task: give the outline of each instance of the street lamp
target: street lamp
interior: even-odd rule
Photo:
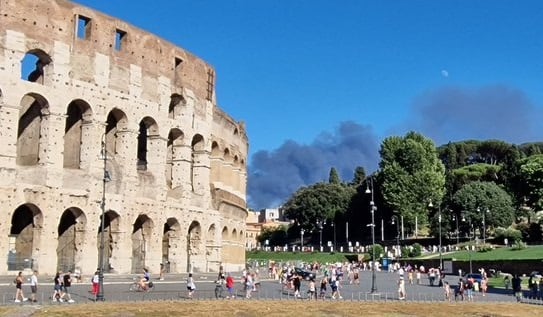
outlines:
[[[372,242],[372,278],[371,293],[377,292],[376,279],[375,268],[376,264],[375,247],[375,222],[374,215],[377,208],[374,202],[374,195],[373,178],[369,176],[370,182],[365,192],[367,194],[371,194],[370,208],[371,216],[372,224],[371,222]]]
[[[331,225],[333,228],[333,249],[335,253],[336,250],[336,227],[335,222],[334,220],[331,224]]]
[[[442,249],[442,226],[441,224],[442,220],[440,204],[438,204],[438,212],[439,232],[439,267],[441,271],[443,268]],[[433,208],[433,205],[431,199],[428,205],[431,208]]]
[[[395,253],[396,253],[397,257],[399,257],[400,253],[400,233],[399,220],[397,215],[393,215],[392,218],[392,225],[396,224],[396,232],[397,230],[396,241],[397,249]]]
[[[319,249],[322,253],[322,237],[323,225],[326,223],[320,220],[317,220],[316,224],[318,229],[319,229],[319,245],[320,247]]]
[[[457,222],[456,223],[456,243],[458,247],[459,241],[459,227],[458,216],[454,215],[452,217],[453,221]]]
[[[97,301],[105,301],[103,288],[104,282],[104,256],[105,244],[104,240],[105,222],[105,205],[106,183],[111,180],[110,176],[107,170],[107,152],[105,139],[106,135],[105,132],[102,136],[101,145],[101,151],[103,163],[102,193],[101,208],[100,240],[99,259],[99,288],[98,293],[96,296]]]
[[[303,252],[303,237],[305,232],[303,228],[300,230],[301,238],[301,252]]]
[[[486,219],[485,217],[486,213],[490,213],[490,210],[488,208],[484,211],[486,212],[482,212],[482,216],[483,234],[483,246],[487,245],[486,244]],[[477,209],[478,214],[479,213],[481,212],[481,211],[479,207]]]

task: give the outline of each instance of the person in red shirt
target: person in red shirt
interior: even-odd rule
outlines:
[[[229,296],[228,294],[227,298],[235,298],[234,289],[234,285],[235,283],[233,277],[229,274],[228,273],[226,280],[226,285],[228,292]]]

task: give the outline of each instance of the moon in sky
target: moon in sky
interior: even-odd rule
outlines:
[[[444,77],[448,77],[449,75],[448,71],[446,70],[441,70],[441,75]]]

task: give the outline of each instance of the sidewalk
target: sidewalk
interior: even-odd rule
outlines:
[[[104,284],[116,283],[117,284],[131,284],[135,278],[141,277],[141,274],[114,274],[106,273],[104,276]],[[188,278],[188,273],[164,273],[164,279],[160,283],[176,283],[183,282]],[[200,282],[214,282],[218,275],[217,271],[210,273],[193,273],[194,279]],[[38,275],[39,285],[52,285],[54,284],[53,280],[54,276],[48,275]],[[12,285],[15,277],[15,273],[13,276],[5,275],[0,275],[0,286]],[[91,285],[91,281],[92,275],[83,275],[81,281],[82,282],[76,282],[72,275],[73,285],[84,285],[86,284]],[[151,274],[151,280],[158,281],[158,274]],[[31,274],[26,274],[23,272],[25,279],[29,279]],[[242,275],[234,272],[234,278],[238,279],[238,277]]]

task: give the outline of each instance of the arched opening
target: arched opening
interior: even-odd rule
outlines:
[[[182,109],[186,104],[185,98],[182,95],[178,94],[172,94],[170,98],[170,102],[168,112],[168,116],[170,119],[174,119],[180,116],[181,115]]]
[[[137,159],[137,169],[143,171],[147,170],[148,158],[147,153],[148,155],[149,140],[151,136],[158,136],[158,127],[155,120],[150,117],[146,117],[140,121],[139,128],[138,142]]]
[[[73,101],[68,105],[66,122],[65,126],[63,168],[80,168],[81,156],[81,147],[84,142],[83,139],[83,131],[84,121],[88,122],[91,120],[90,115],[90,106],[85,101],[77,99]]]
[[[211,147],[210,166],[211,170],[210,177],[210,182],[212,183],[221,181],[221,165],[222,157],[220,149],[218,142],[214,141],[213,140]]]
[[[100,216],[100,223],[97,232],[98,259],[100,256],[101,241],[102,237],[101,234],[102,222],[103,220],[104,232],[104,251],[103,249],[104,272],[107,273],[114,271],[112,260],[115,254],[115,250],[117,250],[117,245],[119,240],[121,236],[120,225],[120,218],[119,214],[112,210],[110,210],[105,213],[103,218]]]
[[[194,258],[198,257],[202,252],[201,243],[202,245],[202,231],[199,222],[193,221],[189,227],[188,231],[187,244],[187,272],[193,272],[194,268]]]
[[[176,258],[177,249],[179,244],[180,225],[176,218],[168,218],[164,226],[162,242],[162,262],[161,262],[164,266],[165,273],[169,273],[172,270],[170,258]]]
[[[114,159],[119,152],[118,146],[120,137],[121,137],[119,133],[126,130],[128,125],[127,115],[122,111],[116,108],[109,112],[106,123],[105,136],[107,156],[110,159]]]
[[[37,165],[43,157],[46,147],[44,143],[47,138],[47,120],[49,113],[49,106],[47,100],[40,95],[32,93],[24,96],[21,101],[20,108],[20,113],[18,125],[17,144],[17,156],[16,163],[19,165],[28,166]]]
[[[23,58],[21,62],[21,79],[42,84],[44,84],[44,81],[46,73],[46,68],[52,61],[51,57],[43,51],[39,49],[35,49],[27,52]]]
[[[171,129],[168,135],[167,147],[166,162],[166,180],[168,188],[172,189],[180,186],[181,182],[181,178],[182,172],[180,164],[182,160],[182,155],[181,150],[183,143],[184,135],[182,131],[178,129]]]
[[[222,231],[222,239],[224,244],[224,241],[228,240],[229,236],[229,232],[227,227],[225,226]]]
[[[132,239],[132,273],[138,273],[142,271],[146,267],[146,263],[147,243],[151,237],[153,225],[152,220],[148,216],[143,214],[138,216],[138,217],[133,225]]]
[[[238,237],[237,234],[237,230],[235,229],[233,229],[231,236],[231,240],[234,241],[236,241]]]
[[[77,262],[82,251],[82,246],[85,238],[84,235],[86,223],[86,219],[84,213],[78,208],[69,208],[64,211],[61,217],[58,227],[57,262],[57,269],[63,272],[69,271],[74,272]]]
[[[191,183],[192,191],[194,192],[196,187],[200,184],[195,184],[199,180],[198,177],[199,176],[197,172],[199,170],[196,168],[200,163],[200,155],[204,154],[205,146],[203,135],[197,134],[193,138],[191,144],[192,153],[191,158]]]
[[[27,268],[32,268],[34,256],[38,250],[41,232],[43,217],[42,213],[38,207],[32,204],[26,204],[18,207],[14,212],[11,221],[10,231],[8,237],[9,248],[7,260],[8,266],[8,270],[13,271],[18,271]]]

